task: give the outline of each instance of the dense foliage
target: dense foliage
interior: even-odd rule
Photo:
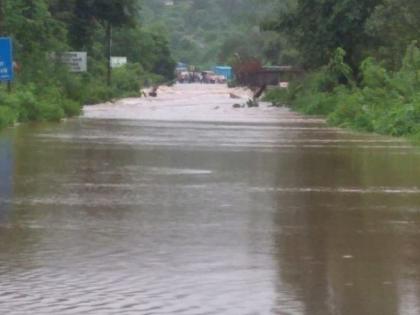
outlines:
[[[59,120],[64,117],[78,114],[82,104],[99,102],[127,95],[138,95],[141,87],[146,82],[167,81],[172,80],[175,63],[170,54],[168,42],[162,33],[156,30],[141,26],[139,0],[0,0],[0,31],[3,35],[12,37],[14,42],[14,58],[18,67],[12,93],[6,93],[5,84],[0,91],[0,127],[19,121]],[[88,55],[88,73],[72,73],[62,64],[52,57],[52,53],[58,54],[67,51],[86,51]],[[107,86],[108,51],[107,44],[111,29],[113,38],[113,56],[127,56],[129,63],[125,67],[114,69],[112,84]]]
[[[355,70],[361,60],[363,53],[369,46],[372,39],[366,28],[366,24],[374,9],[383,0],[298,0],[293,9],[283,12],[279,20],[270,23],[266,23],[266,29],[273,29],[287,34],[290,40],[296,47],[299,51],[303,65],[307,68],[316,68],[327,63],[330,55],[337,47],[343,48],[347,53],[346,60]]]
[[[235,54],[245,57],[257,57],[268,63],[276,64],[294,62],[297,52],[289,47],[283,35],[273,32],[262,32],[259,25],[278,8],[282,8],[286,1],[270,0],[180,0],[169,1],[163,0],[143,0],[143,8],[142,12],[144,24],[160,28],[168,32],[170,39],[170,46],[176,60],[195,65],[205,67],[212,66],[218,63],[223,64],[228,63]]]
[[[300,63],[308,71],[305,80],[293,83],[288,90],[275,90],[270,92],[265,98],[275,104],[289,103],[296,109],[308,114],[325,115],[331,124],[366,131],[399,136],[420,135],[420,51],[416,40],[420,37],[420,7],[417,0],[292,0],[288,9],[281,11],[277,18],[264,23],[264,28],[274,30],[286,36],[290,45],[298,49]]]
[[[142,84],[173,79],[175,60],[203,67],[245,60],[249,57],[257,58],[263,64],[290,64],[304,68],[307,74],[305,79],[292,83],[288,90],[273,90],[266,97],[275,104],[289,103],[296,109],[309,114],[326,115],[332,124],[393,135],[418,134],[420,121],[420,55],[417,41],[420,37],[420,7],[417,0],[38,0],[0,0],[0,33],[14,37],[15,59],[20,66],[13,94],[6,94],[4,86],[0,93],[0,127],[17,121],[40,120],[58,120],[64,116],[77,114],[80,110],[80,104],[97,102],[124,95],[137,94]],[[71,73],[62,65],[51,59],[51,52],[87,51],[89,55],[89,72],[81,74]],[[111,87],[107,86],[107,59],[109,52],[107,44],[112,33],[113,39],[113,56],[128,56],[129,65],[115,70]]]

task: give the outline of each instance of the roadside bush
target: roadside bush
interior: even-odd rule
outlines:
[[[38,103],[41,113],[41,117],[40,121],[59,121],[66,116],[63,109],[56,103],[52,103],[48,101],[44,100],[42,100]]]
[[[359,90],[349,90],[343,87],[335,90],[334,102],[336,103],[335,109],[327,117],[329,122],[333,125],[346,128],[351,128],[366,131],[373,131],[372,119],[370,113],[369,106],[366,105],[363,96]]]
[[[294,102],[295,104],[295,108],[304,113],[310,115],[327,115],[336,109],[336,104],[335,95],[323,92],[316,92],[312,93],[308,93],[302,94],[297,97]]]
[[[33,87],[29,86],[23,90],[19,90],[15,93],[16,101],[17,101],[16,105],[18,108],[18,114],[19,112],[18,120],[21,122],[41,120],[42,116],[41,109],[39,105],[38,101],[35,95],[32,91]]]
[[[38,88],[33,85],[26,85],[24,86],[18,86],[16,91],[10,94],[6,93],[0,94],[0,105],[1,109],[0,113],[1,127],[13,124],[14,122],[43,121],[58,121],[67,116],[73,116],[79,114],[81,108],[80,103],[69,99],[63,96],[59,88],[52,86]]]
[[[113,97],[112,92],[105,82],[101,81],[90,81],[85,87],[87,91],[85,95],[83,103],[86,104],[90,105],[100,103],[109,100]]]
[[[407,135],[414,134],[420,131],[420,109],[419,102],[415,100],[415,103],[407,104],[396,104],[386,112],[382,112],[377,118],[375,122],[375,132],[382,134],[388,134],[394,136],[402,136]]]
[[[17,118],[16,112],[13,111],[13,109],[3,105],[0,105],[0,129],[6,127],[15,123]]]
[[[141,87],[140,81],[143,70],[140,64],[132,64],[119,68],[113,70],[113,78],[112,83],[113,95],[118,97],[125,96],[135,96],[139,95]]]
[[[30,68],[24,76],[20,76],[14,87],[14,91],[9,94],[4,91],[0,91],[0,129],[15,122],[42,121],[58,121],[65,117],[79,115],[83,104],[94,104],[104,102],[116,98],[140,95],[140,90],[143,86],[163,83],[165,80],[162,76],[145,72],[140,64],[130,64],[124,67],[113,70],[112,86],[108,87],[105,81],[106,70],[102,63],[92,61],[91,66],[99,71],[79,74],[71,73],[59,65],[45,65],[42,74],[42,78],[35,84],[25,77],[33,75]]]
[[[89,92],[88,89],[90,77],[87,75],[67,73],[60,77],[59,85],[61,88],[65,97],[72,100],[83,104]]]
[[[79,102],[69,99],[63,99],[61,102],[61,106],[64,112],[65,116],[70,117],[80,115],[81,111],[81,105]]]
[[[336,53],[329,65],[307,76],[302,82],[292,83],[287,91],[277,90],[268,91],[264,99],[274,104],[286,103],[296,110],[306,114],[325,116],[330,124],[337,126],[359,130],[395,136],[411,136],[420,142],[420,50],[414,42],[408,49],[400,70],[392,72],[388,71],[379,63],[372,58],[368,58],[361,64],[360,81],[358,86],[353,82],[352,75],[349,69],[343,62],[342,53]]]
[[[281,106],[289,103],[289,90],[285,88],[275,88],[277,89],[272,89],[267,91],[264,96],[263,101],[268,102],[269,102],[274,106]]]

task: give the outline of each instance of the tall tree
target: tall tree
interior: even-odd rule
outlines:
[[[174,1],[174,5],[164,5],[164,0],[142,0],[142,16],[144,25],[153,27],[163,25],[169,32],[169,41],[172,53],[176,60],[204,67],[210,67],[218,63],[227,63],[235,52],[246,55],[250,54],[264,60],[264,52],[269,49],[271,53],[269,62],[277,63],[284,61],[283,54],[284,50],[276,50],[271,47],[272,42],[282,35],[274,33],[260,32],[259,23],[273,12],[275,7],[282,6],[285,0],[180,0]]]
[[[367,25],[367,29],[370,35],[378,40],[378,46],[373,50],[370,53],[377,58],[384,61],[387,66],[394,70],[399,69],[407,48],[413,40],[420,40],[420,6],[418,0],[384,0],[383,4],[376,8]]]
[[[3,0],[0,0],[0,36],[4,34],[4,5]]]
[[[111,69],[112,29],[114,27],[127,26],[133,26],[138,22],[139,14],[139,1],[135,0],[76,0],[74,15],[76,19],[77,23],[73,24],[73,39],[75,43],[87,42],[89,38],[91,38],[93,29],[94,29],[93,25],[96,21],[102,24],[106,31],[106,37],[107,47],[106,51],[107,61],[107,79],[109,86],[111,83]]]
[[[128,29],[124,27],[116,29],[113,35],[113,40],[114,46],[113,51],[120,56],[126,56],[129,61],[141,64],[144,70],[148,72],[154,73],[162,76],[169,81],[173,79],[174,75],[174,71],[176,64],[174,60],[172,59],[167,40],[161,29],[153,29],[145,27],[138,27]]]
[[[377,5],[384,0],[298,0],[296,6],[290,11],[282,14],[278,20],[264,25],[265,29],[273,29],[287,34],[291,42],[295,44],[301,55],[304,66],[308,68],[316,68],[327,63],[333,52],[336,48],[341,47],[347,52],[346,61],[356,72],[363,56],[363,52],[371,45],[373,40],[366,31],[366,23]]]
[[[15,47],[19,57],[30,60],[36,59],[34,55],[41,54],[45,54],[45,52],[58,50],[65,45],[66,39],[65,40],[66,31],[65,26],[51,15],[48,4],[46,0],[32,1],[34,0],[21,0],[3,1],[4,15],[4,28],[7,33],[13,36],[15,43]]]

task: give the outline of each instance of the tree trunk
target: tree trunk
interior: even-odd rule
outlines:
[[[107,25],[106,30],[107,50],[106,56],[107,58],[107,82],[108,86],[111,86],[112,78],[111,55],[112,57],[112,26],[110,22],[108,22]]]
[[[5,32],[4,27],[4,1],[2,0],[0,0],[0,36],[4,36]]]

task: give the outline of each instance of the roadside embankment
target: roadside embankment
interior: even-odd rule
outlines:
[[[132,96],[139,96],[141,87],[148,78],[150,82],[153,75],[140,71],[141,69],[135,65],[131,65],[131,67],[122,67],[114,70],[112,83],[109,87],[104,80],[96,75],[87,74],[83,75],[73,74],[60,68],[42,83],[27,83],[17,82],[10,93],[4,89],[0,90],[0,129],[18,123],[48,121],[59,121],[64,118],[80,115],[83,104],[96,104],[115,99]]]
[[[282,105],[286,104],[295,111],[309,115],[324,116],[330,125],[360,131],[400,137],[406,137],[418,141],[420,137],[420,89],[419,62],[411,58],[406,58],[401,68],[397,71],[389,71],[370,58],[363,62],[360,75],[362,79],[357,84],[347,79],[348,84],[339,84],[339,76],[333,76],[330,69],[322,69],[311,74],[302,82],[292,84],[288,89],[280,89],[269,91],[264,99],[276,105]],[[407,55],[415,55],[420,61],[420,50],[415,47],[411,47],[412,51]]]

